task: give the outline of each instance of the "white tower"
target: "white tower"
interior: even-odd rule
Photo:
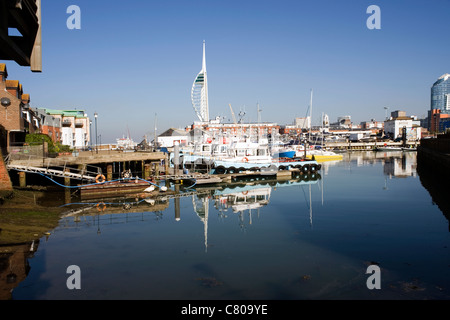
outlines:
[[[209,122],[209,116],[208,93],[207,77],[206,66],[206,60],[205,41],[203,41],[203,54],[202,69],[197,76],[194,81],[191,92],[191,99],[193,107],[198,117],[201,122]]]

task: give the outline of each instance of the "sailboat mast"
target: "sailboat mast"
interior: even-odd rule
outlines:
[[[158,150],[157,149],[157,115],[155,112],[155,116],[154,131],[154,151]]]
[[[311,139],[312,123],[312,115],[313,99],[313,89],[311,89],[310,100],[310,125],[309,140]]]

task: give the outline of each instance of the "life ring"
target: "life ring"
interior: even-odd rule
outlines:
[[[243,195],[247,195],[248,193],[248,191],[246,191],[242,192]]]
[[[129,171],[124,171],[123,174],[123,178],[127,179],[131,178],[131,172]]]
[[[96,183],[104,183],[106,180],[105,176],[101,174],[100,174],[96,176]],[[100,180],[101,178],[101,182]]]
[[[244,162],[249,162],[249,159],[246,157],[245,157],[241,160]]]
[[[105,203],[103,202],[99,202],[96,206],[98,211],[100,212],[105,211],[106,207],[107,207]]]
[[[129,203],[124,203],[123,206],[124,209],[127,210],[131,209],[131,204]]]

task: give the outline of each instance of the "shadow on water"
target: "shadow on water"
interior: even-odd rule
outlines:
[[[450,221],[450,202],[448,198],[450,193],[450,186],[448,182],[450,178],[450,174],[441,168],[437,168],[431,164],[422,157],[418,155],[417,166],[417,170],[422,186],[427,190],[431,197],[433,205],[437,205],[440,210],[448,221]],[[449,232],[450,230],[450,223],[449,225]]]

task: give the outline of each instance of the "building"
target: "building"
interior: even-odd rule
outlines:
[[[406,129],[407,140],[417,140],[421,139],[421,133],[420,120],[413,116],[406,116],[406,111],[395,111],[391,113],[391,117],[384,122],[384,126],[385,134],[393,139],[402,138],[403,136],[404,129]]]
[[[0,97],[1,101],[0,112],[0,146],[5,155],[8,151],[10,146],[24,145],[26,134],[39,132],[39,119],[30,107],[30,95],[23,93],[23,87],[18,80],[8,80],[8,72],[5,64],[0,64]]]
[[[203,53],[202,68],[196,77],[193,84],[191,91],[191,99],[194,110],[199,120],[204,123],[209,122],[209,113],[208,90],[208,86],[206,66],[206,60],[205,41],[203,41]]]
[[[84,110],[65,110],[43,109],[47,115],[52,116],[56,121],[60,121],[61,125],[60,134],[60,140],[62,144],[78,149],[83,149],[89,146],[91,141],[90,128],[90,120]]]
[[[447,117],[442,115],[450,114],[450,74],[447,73],[438,78],[438,80],[431,86],[431,97],[430,110],[428,116],[429,122],[428,129],[432,132],[439,132],[439,119],[442,118],[443,119]]]
[[[61,118],[57,117],[47,114],[46,110],[37,108],[33,110],[39,119],[40,125],[40,132],[49,136],[54,143],[61,142]]]
[[[157,145],[163,148],[170,148],[174,146],[176,141],[177,142],[181,145],[186,145],[189,139],[188,134],[185,130],[173,128],[171,128],[160,134],[157,138]]]
[[[295,118],[295,127],[299,128],[300,129],[310,129],[311,127],[311,117],[309,116],[305,117],[299,117]]]
[[[351,116],[341,116],[339,117],[338,117],[336,122],[334,123],[332,123],[329,125],[335,128],[352,128],[352,125]]]
[[[203,127],[203,130],[212,136],[240,136],[245,135],[253,137],[264,137],[277,135],[280,131],[280,126],[275,123],[225,123],[211,122]]]
[[[372,120],[368,121],[361,122],[361,129],[375,129],[380,130],[384,128],[384,122],[378,121],[374,120],[376,119],[370,119]]]
[[[450,113],[450,74],[446,73],[439,78],[433,85],[431,89],[431,110],[436,109],[441,110],[441,113]]]
[[[432,109],[430,113],[429,121],[430,125],[430,130],[433,134],[434,133],[440,132],[441,133],[445,131],[447,127],[447,122],[450,117],[450,113],[444,113],[439,109]]]

